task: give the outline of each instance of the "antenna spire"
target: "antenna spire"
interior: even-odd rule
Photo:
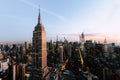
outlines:
[[[41,24],[41,20],[40,11],[40,6],[39,4],[39,9],[38,20],[38,24]]]

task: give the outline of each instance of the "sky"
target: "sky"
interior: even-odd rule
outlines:
[[[38,11],[40,5],[41,18],[43,26],[44,25],[46,32],[48,41],[52,39],[53,40],[55,40],[57,35],[59,36],[59,39],[61,39],[64,37],[65,37],[69,40],[79,40],[79,36],[83,31],[86,39],[90,39],[100,41],[104,41],[105,38],[107,38],[108,42],[119,42],[120,40],[120,29],[119,31],[120,23],[120,0],[0,0],[0,42],[17,41],[32,41],[33,32],[34,28],[37,25]]]

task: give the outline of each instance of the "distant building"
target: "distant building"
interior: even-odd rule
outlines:
[[[83,32],[82,31],[81,38],[81,49],[83,52],[84,49],[85,37]]]
[[[93,40],[86,40],[86,43],[85,41],[84,45],[86,49],[91,49],[89,48],[94,46],[94,45],[92,41]]]
[[[81,43],[80,47],[84,58],[85,56],[86,58],[85,47],[85,39],[84,32],[82,32],[81,37]]]
[[[108,48],[107,41],[105,37],[104,44],[104,45],[105,57],[109,57]]]
[[[115,43],[111,43],[109,44],[108,45],[108,49],[109,57],[113,58],[112,57],[114,58],[116,56],[112,53],[114,53],[115,45]]]
[[[24,44],[25,48],[26,51],[28,48],[28,43],[26,41]]]
[[[68,53],[69,57],[71,57],[72,49],[72,45],[70,43],[68,46]]]
[[[60,58],[59,57],[60,63],[63,63],[63,46],[59,46],[59,50]]]

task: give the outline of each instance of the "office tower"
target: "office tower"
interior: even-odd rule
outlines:
[[[34,67],[34,72],[33,70],[34,74],[33,72],[34,75],[33,80],[42,80],[46,78],[44,77],[48,74],[47,63],[47,51],[46,47],[47,49],[46,42],[46,33],[43,25],[42,24],[40,17],[41,17],[40,14],[40,8],[39,10],[38,23],[35,27],[35,28],[33,32],[33,43],[32,41],[33,47],[34,56],[33,59],[34,57],[33,61]]]
[[[85,41],[84,33],[82,31],[81,38],[81,45],[82,51],[84,49],[84,45]]]
[[[81,38],[81,48],[83,56],[84,57],[86,57],[85,48],[84,49],[85,37],[83,32],[82,31]]]
[[[70,58],[71,56],[71,55],[72,49],[71,51],[72,47],[70,43],[68,46],[68,54]]]
[[[60,63],[63,63],[63,46],[59,46],[59,51],[60,57],[59,61],[60,59]]]
[[[26,41],[24,44],[25,48],[26,51],[28,48],[28,43]]]
[[[109,55],[108,51],[108,47],[106,38],[105,37],[104,44],[104,45],[105,57],[108,57]]]

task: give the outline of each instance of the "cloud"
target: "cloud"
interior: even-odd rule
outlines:
[[[55,17],[59,19],[60,20],[65,22],[66,20],[64,17],[64,16],[58,14],[52,11],[46,10],[48,9],[40,8],[42,11]],[[40,7],[35,4],[27,0],[18,0],[34,8],[39,9],[39,8]]]

